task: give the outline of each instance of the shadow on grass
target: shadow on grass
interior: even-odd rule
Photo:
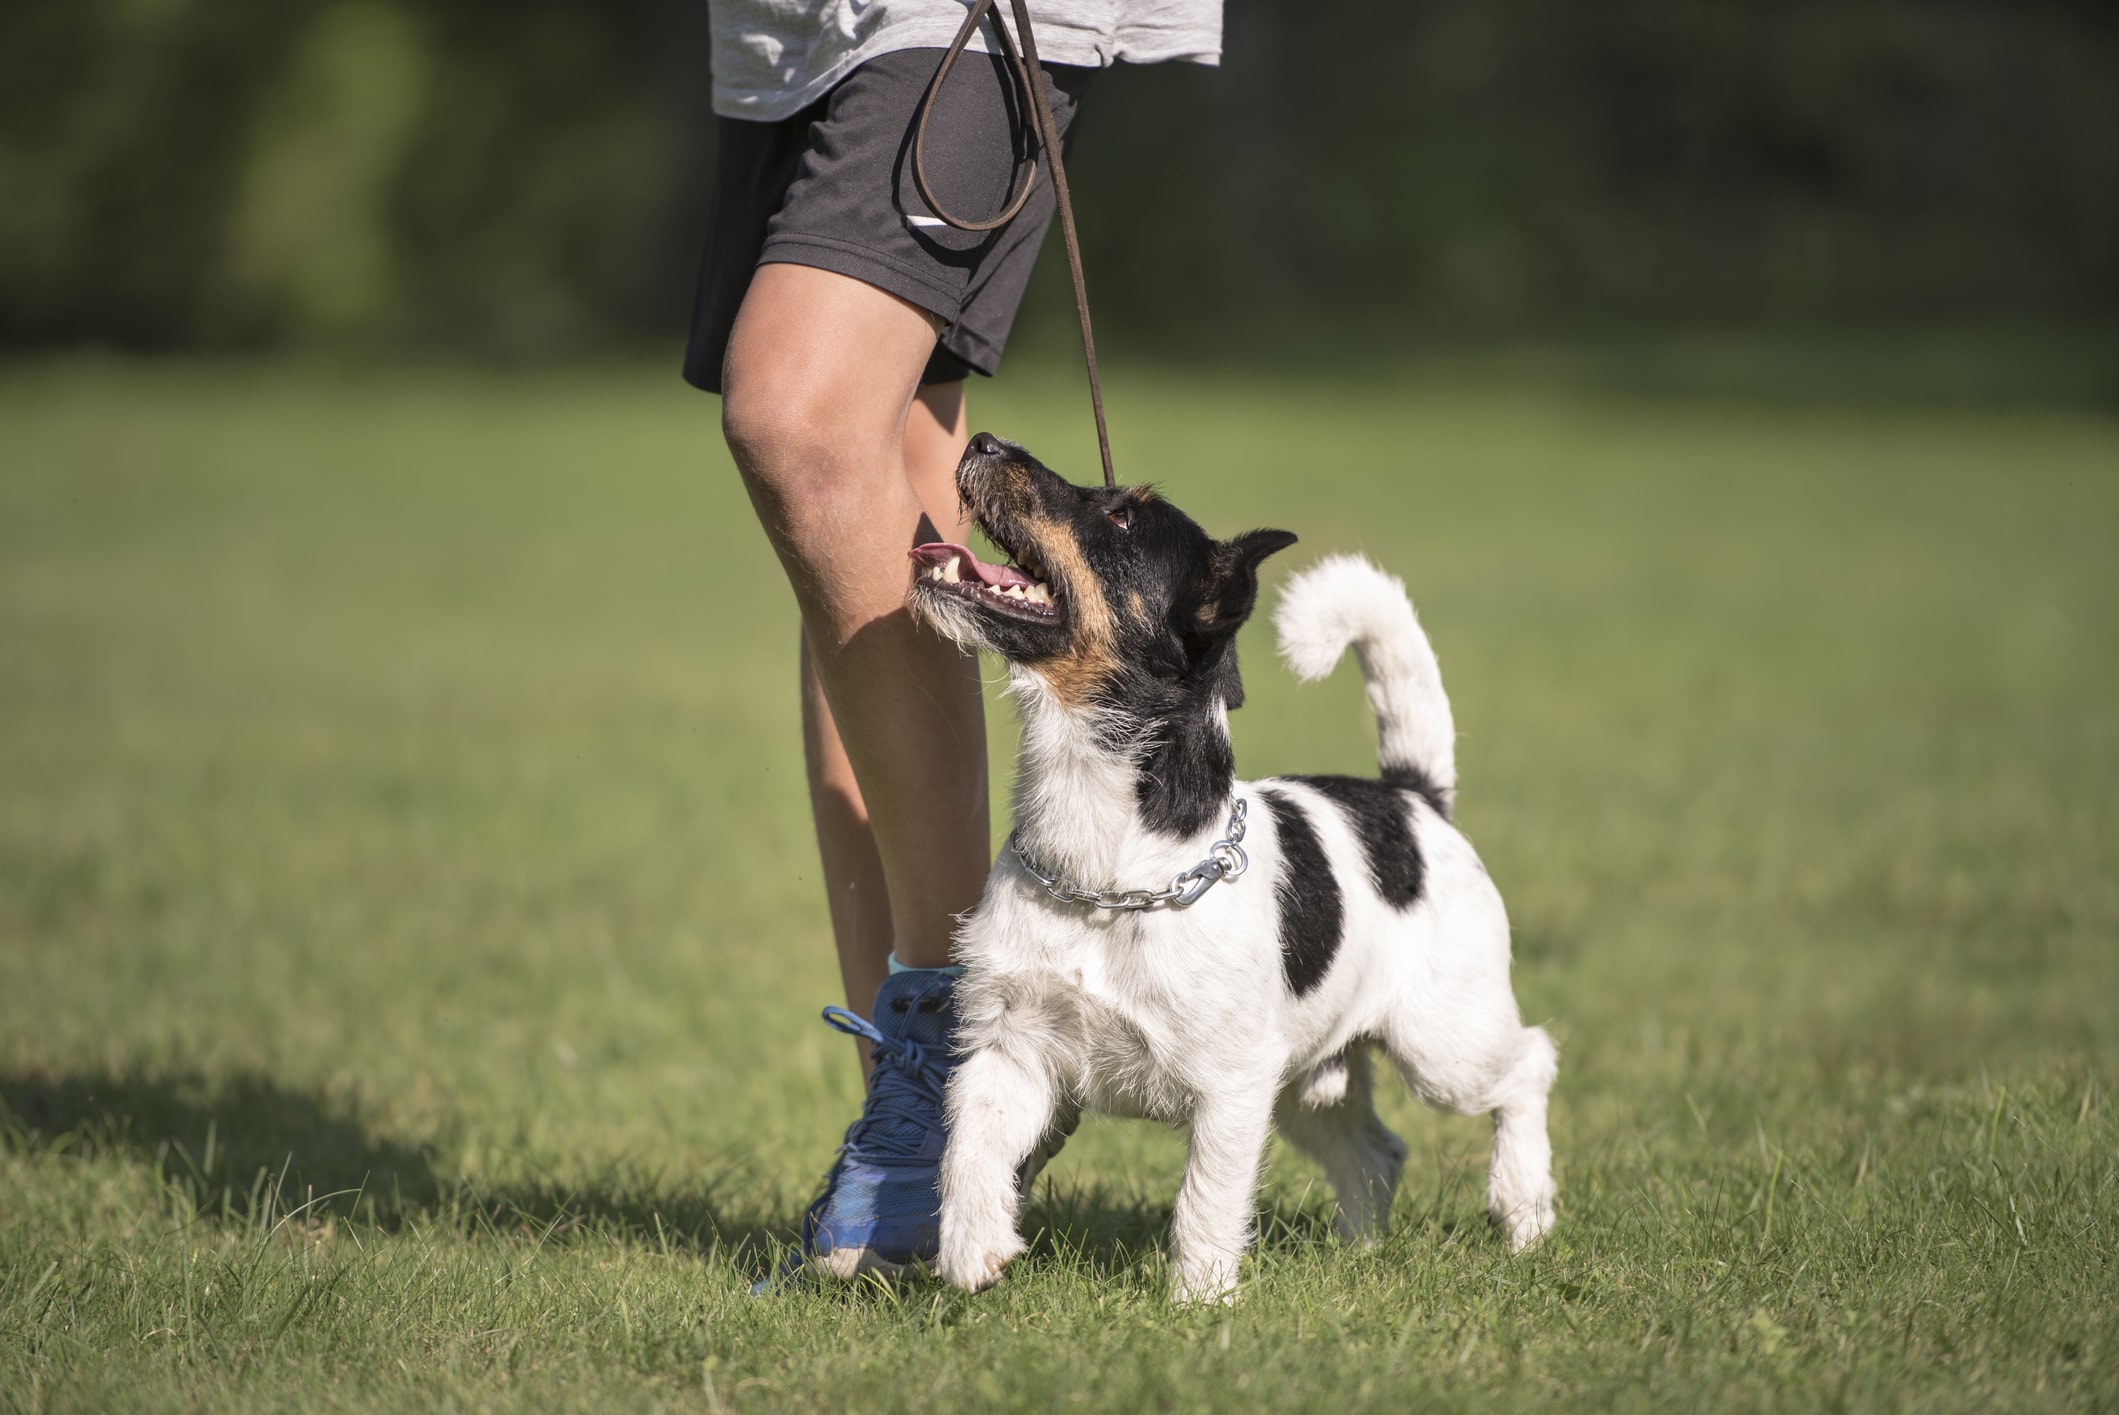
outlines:
[[[1038,1184],[1021,1217],[1021,1230],[1029,1244],[1025,1257],[1032,1262],[1057,1261],[1078,1266],[1101,1278],[1140,1268],[1144,1260],[1153,1260],[1165,1241],[1173,1213],[1170,1201],[1120,1193],[1108,1185],[1048,1174]]]
[[[153,1168],[175,1200],[203,1221],[248,1226],[300,1207],[392,1231],[417,1223],[543,1240],[582,1233],[642,1242],[702,1255],[718,1249],[761,1271],[799,1223],[799,1216],[770,1213],[726,1194],[740,1176],[740,1166],[673,1184],[658,1174],[614,1170],[578,1185],[490,1183],[449,1173],[429,1146],[378,1136],[355,1109],[252,1073],[210,1080],[198,1075],[60,1075],[35,1070],[0,1076],[0,1149],[51,1156],[118,1156]]]
[[[1115,1277],[1159,1264],[1169,1236],[1176,1193],[1125,1193],[1107,1184],[1047,1173],[1024,1212],[1022,1230],[1029,1241],[1028,1258],[1076,1265],[1100,1278]],[[1483,1155],[1451,1151],[1422,1156],[1409,1166],[1392,1222],[1393,1231],[1417,1233],[1430,1244],[1489,1232],[1483,1210]],[[1263,1255],[1288,1255],[1338,1244],[1336,1199],[1320,1176],[1294,1185],[1270,1184],[1260,1193],[1253,1248]]]
[[[332,1213],[388,1232],[428,1224],[455,1231],[546,1241],[580,1236],[644,1243],[699,1257],[718,1251],[753,1279],[768,1274],[799,1228],[800,1213],[772,1212],[734,1194],[747,1186],[740,1161],[702,1178],[614,1168],[576,1185],[492,1182],[452,1173],[430,1146],[381,1136],[354,1107],[253,1073],[210,1079],[196,1073],[63,1075],[36,1070],[0,1076],[0,1150],[52,1157],[117,1157],[153,1169],[174,1202],[201,1221],[234,1227],[269,1223],[304,1204],[309,1220]],[[1031,1260],[1079,1267],[1095,1277],[1158,1281],[1175,1196],[1132,1192],[1059,1174],[1041,1181],[1022,1219]],[[1321,1185],[1264,1194],[1257,1232],[1259,1250],[1281,1252],[1333,1243],[1331,1194]],[[1478,1181],[1473,1165],[1444,1159],[1409,1212],[1402,1206],[1398,1221],[1441,1238],[1455,1232],[1466,1192]]]

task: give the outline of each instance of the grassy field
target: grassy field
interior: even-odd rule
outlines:
[[[1562,1225],[1545,1250],[1511,1261],[1480,1215],[1484,1122],[1428,1114],[1391,1085],[1385,1114],[1414,1148],[1391,1239],[1373,1254],[1335,1246],[1315,1174],[1276,1148],[1243,1302],[1226,1313],[1169,1310],[1161,1246],[1182,1154],[1173,1134],[1092,1121],[1053,1168],[1028,1218],[1038,1244],[996,1292],[970,1300],[920,1281],[749,1298],[858,1101],[853,1051],[815,1018],[837,996],[799,777],[792,610],[717,442],[714,407],[661,368],[511,375],[75,365],[0,373],[0,1409],[754,1409],[2113,1409],[2119,1383],[2119,421],[2090,411],[1654,398],[1417,373],[1343,386],[1118,371],[1112,413],[1124,475],[1156,479],[1218,532],[1274,523],[1304,536],[1273,577],[1329,549],[1362,548],[1408,578],[1442,656],[1462,733],[1462,820],[1512,905],[1520,998],[1564,1046],[1554,1114]],[[1300,689],[1275,664],[1261,625],[1245,637],[1250,701],[1234,723],[1244,771],[1367,769],[1373,733],[1352,672]],[[1075,383],[1031,374],[976,391],[975,420],[1093,475]]]

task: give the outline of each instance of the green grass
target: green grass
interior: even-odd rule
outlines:
[[[922,1282],[746,1297],[806,1200],[859,1093],[851,1049],[815,1019],[837,992],[799,778],[791,608],[716,439],[715,408],[662,369],[492,375],[70,365],[0,375],[0,1409],[1397,1409],[1437,1407],[2107,1409],[2119,1401],[2119,710],[2119,425],[2098,412],[1670,400],[1422,374],[1345,386],[1120,370],[1112,382],[1122,470],[1158,480],[1217,531],[1283,524],[1305,538],[1274,576],[1325,550],[1362,547],[1408,578],[1442,656],[1462,729],[1462,818],[1512,905],[1523,1006],[1564,1045],[1554,1116],[1562,1225],[1543,1252],[1511,1261],[1480,1217],[1484,1125],[1385,1097],[1414,1154],[1388,1243],[1372,1254],[1337,1247],[1311,1170],[1276,1148],[1243,1302],[1229,1313],[1169,1310],[1160,1245],[1182,1156],[1173,1134],[1092,1121],[1055,1166],[1027,1220],[1040,1239],[997,1291],[969,1300]],[[1352,672],[1299,689],[1253,628],[1237,745],[1245,771],[1364,769],[1372,734]],[[1091,472],[1074,382],[1030,374],[978,389],[975,419]]]

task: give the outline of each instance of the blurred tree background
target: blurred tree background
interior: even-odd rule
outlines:
[[[1099,81],[1079,142],[1079,198],[1100,320],[1133,349],[1262,348],[1273,338],[1390,342],[1662,329],[2113,327],[2119,293],[2119,6],[2058,0],[1358,0],[1230,0],[1224,68],[1116,70]],[[686,314],[713,159],[705,0],[13,0],[0,14],[0,345],[10,349],[424,348],[542,357],[673,340]],[[1029,322],[1064,326],[1051,261]]]

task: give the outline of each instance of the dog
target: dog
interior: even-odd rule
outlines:
[[[986,565],[961,544],[915,545],[912,612],[955,644],[1003,658],[1023,727],[1012,836],[957,936],[958,1067],[948,1085],[937,1272],[966,1292],[987,1288],[1025,1246],[1016,1222],[1035,1175],[1086,1109],[1185,1126],[1190,1148],[1172,1222],[1174,1300],[1233,1301],[1267,1141],[1273,1127],[1322,1166],[1335,1192],[1339,1234],[1369,1244],[1383,1232],[1407,1149],[1372,1110],[1372,1049],[1381,1049],[1426,1103],[1495,1120],[1487,1206],[1515,1252],[1539,1243],[1555,1222],[1546,1108],[1558,1054],[1545,1030],[1523,1025],[1511,987],[1509,927],[1500,894],[1451,817],[1456,782],[1453,721],[1435,657],[1401,584],[1360,557],[1329,558],[1290,582],[1276,616],[1283,657],[1304,680],[1323,678],[1349,645],[1358,654],[1380,730],[1380,779],[1332,776],[1237,780],[1226,715],[1244,700],[1234,638],[1256,604],[1259,563],[1297,538],[1271,529],[1218,541],[1152,488],[1073,486],[1020,447],[983,433],[973,437],[956,473],[963,506],[1013,564]]]

